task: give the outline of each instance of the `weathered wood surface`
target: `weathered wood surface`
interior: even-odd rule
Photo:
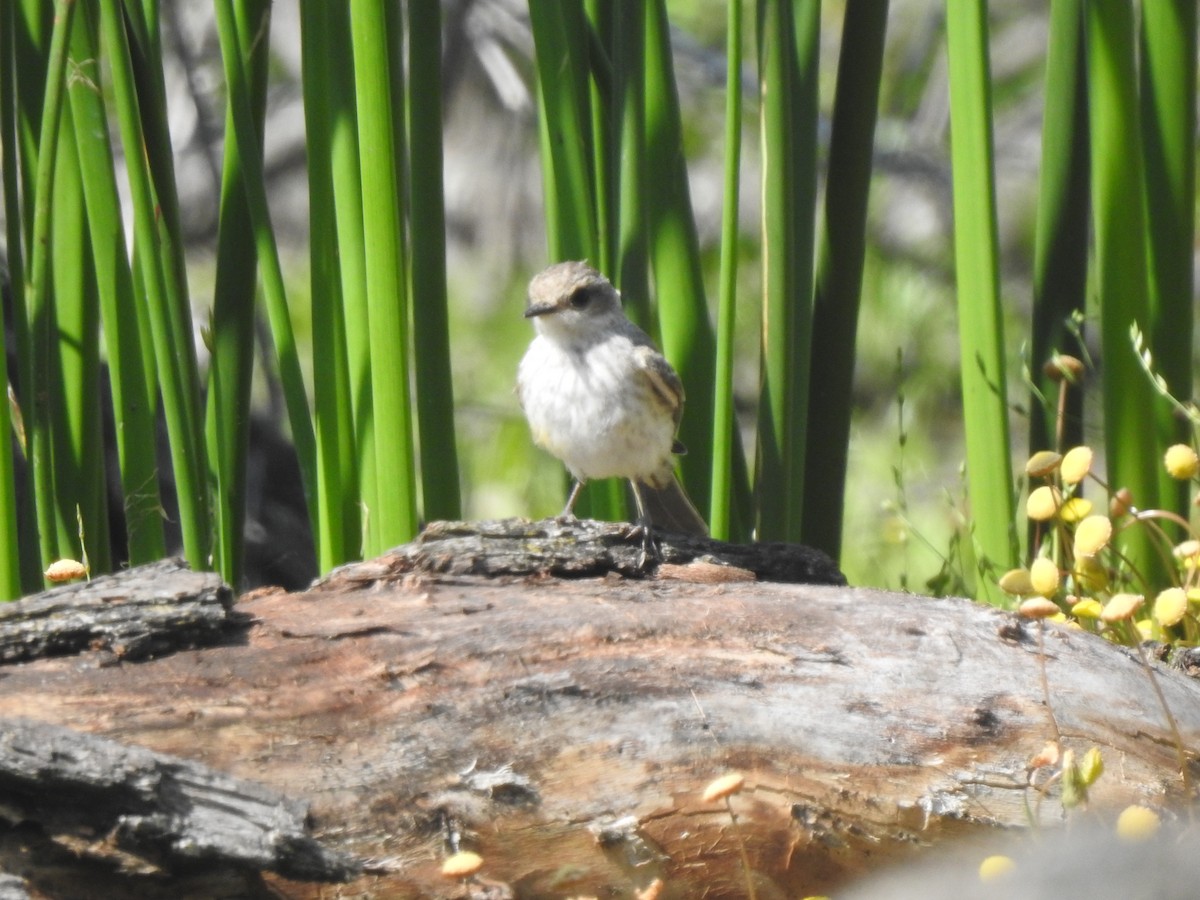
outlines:
[[[140,568],[56,588],[39,595],[13,603],[0,604],[0,663],[95,649],[132,661],[186,647],[197,647],[216,642],[231,628],[232,593],[215,573],[193,572],[181,559],[167,559]]]
[[[192,869],[269,870],[294,879],[343,882],[362,870],[350,856],[325,850],[306,831],[307,805],[261,785],[227,775],[197,763],[55,725],[8,718],[0,720],[0,796],[4,797],[5,818],[37,823],[45,832],[99,835],[111,853],[129,855],[168,872]]]
[[[1026,787],[1026,763],[1059,729],[1068,748],[1101,747],[1108,769],[1092,792],[1092,805],[1170,804],[1182,794],[1174,746],[1145,671],[1132,655],[1093,636],[1048,625],[1041,655],[1034,626],[971,603],[841,587],[751,582],[687,583],[687,566],[668,579],[447,575],[418,570],[408,549],[340,572],[308,593],[259,596],[236,605],[251,624],[235,641],[139,663],[104,664],[92,653],[0,667],[0,713],[66,725],[200,762],[310,802],[316,837],[367,862],[367,874],[338,889],[341,896],[467,896],[439,877],[439,864],[453,841],[482,854],[497,897],[629,896],[658,876],[670,897],[744,897],[744,878],[727,813],[700,798],[706,782],[730,768],[747,774],[747,790],[733,798],[761,898],[832,892],[850,876],[948,836],[1025,823],[1027,799],[1046,822],[1059,817],[1055,788],[1040,804]],[[1200,741],[1200,684],[1160,667],[1156,675],[1189,749]],[[333,896],[332,890],[267,875],[265,888],[287,897]],[[1053,719],[1043,700],[1039,664],[1044,657]]]
[[[695,563],[710,566],[712,580],[758,580],[813,584],[845,584],[845,577],[825,553],[802,545],[777,542],[736,544],[699,537],[655,532],[660,559],[642,563],[642,539],[634,526],[590,520],[544,520],[508,519],[493,522],[432,522],[415,542],[397,548],[369,563],[355,563],[332,572],[325,582],[348,584],[390,577],[413,570],[437,574],[489,576],[544,574],[570,578],[616,574],[637,578],[653,574],[665,563],[668,568]]]

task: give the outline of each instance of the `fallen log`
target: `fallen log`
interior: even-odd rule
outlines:
[[[4,796],[5,817],[38,824],[44,831],[102,836],[94,850],[97,856],[104,842],[114,854],[126,854],[168,872],[204,869],[268,870],[296,880],[345,881],[361,870],[354,860],[345,854],[327,851],[306,832],[307,806],[274,790],[220,773],[197,763],[58,726],[21,719],[1,719],[0,724],[0,796]]]
[[[16,603],[0,604],[0,664],[91,649],[105,651],[117,658],[133,661],[183,648],[202,646],[218,641],[232,625],[233,594],[215,573],[191,571],[182,559],[173,558],[89,581],[64,585]]]
[[[1087,633],[1028,622],[972,603],[826,585],[800,585],[751,580],[716,553],[629,578],[616,572],[566,580],[539,573],[476,575],[471,553],[437,553],[433,538],[339,572],[306,593],[246,597],[234,607],[246,626],[219,645],[108,666],[93,652],[0,667],[0,714],[62,725],[192,760],[310,803],[314,837],[365,862],[365,873],[343,887],[346,894],[395,897],[484,896],[628,896],[660,879],[668,896],[745,897],[741,837],[759,898],[829,893],[863,872],[952,836],[1064,818],[1058,784],[1030,786],[1029,760],[1051,739],[1078,753],[1099,746],[1108,770],[1089,791],[1092,810],[1138,802],[1162,808],[1185,799],[1179,751],[1146,669],[1136,655]],[[1187,750],[1200,741],[1200,685],[1176,671],[1150,664]],[[484,867],[471,883],[447,882],[439,871],[444,858],[459,847],[481,854]],[[746,787],[725,805],[702,798],[707,782],[730,769],[743,773]],[[322,897],[320,886],[267,873],[263,889],[288,897]],[[548,540],[521,531],[528,553],[542,553]]]

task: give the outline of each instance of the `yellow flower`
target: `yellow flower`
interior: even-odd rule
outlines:
[[[441,870],[442,876],[451,879],[458,879],[467,878],[475,874],[482,867],[483,861],[478,854],[468,851],[460,851],[447,858],[443,863]]]
[[[1118,836],[1122,839],[1129,842],[1141,842],[1153,837],[1161,827],[1161,820],[1156,812],[1146,807],[1137,805],[1132,805],[1123,809],[1118,818],[1116,828]]]
[[[1059,607],[1050,600],[1039,596],[1030,598],[1022,602],[1018,608],[1019,614],[1027,618],[1041,619],[1054,617],[1061,614]]]
[[[727,774],[716,779],[709,783],[702,794],[703,801],[707,803],[723,799],[741,791],[744,785],[744,776],[737,772]]]
[[[1060,573],[1056,564],[1051,559],[1040,557],[1032,563],[1029,573],[1031,585],[1034,591],[1046,598],[1050,598],[1057,592],[1060,581]]]
[[[1090,500],[1080,497],[1070,497],[1062,505],[1059,514],[1062,521],[1069,524],[1077,523],[1089,515],[1094,507]]]
[[[45,579],[53,583],[65,582],[87,575],[87,569],[78,561],[71,559],[60,559],[50,564],[44,572]]]
[[[1071,608],[1071,612],[1076,618],[1099,619],[1103,608],[1099,601],[1094,598],[1089,597],[1078,600]]]
[[[1026,510],[1029,518],[1036,521],[1047,521],[1053,518],[1061,505],[1061,495],[1056,487],[1044,485],[1032,491],[1027,499]]]
[[[1162,627],[1170,627],[1180,622],[1188,612],[1188,598],[1186,592],[1180,587],[1171,587],[1160,592],[1155,600],[1153,614],[1155,619]]]
[[[1041,478],[1051,475],[1063,460],[1063,456],[1055,451],[1047,450],[1041,450],[1033,454],[1027,461],[1025,467],[1026,474],[1032,478]]]
[[[1128,593],[1119,593],[1112,596],[1104,608],[1101,615],[1102,620],[1110,623],[1130,619],[1144,601],[1144,595]]]
[[[1071,485],[1076,484],[1083,480],[1090,471],[1094,454],[1090,447],[1082,445],[1073,448],[1066,453],[1060,465],[1060,474],[1064,483]]]
[[[979,877],[982,882],[991,882],[1003,877],[1015,868],[1015,863],[1010,857],[1002,855],[992,855],[983,860],[979,868]]]
[[[1164,464],[1171,477],[1180,480],[1188,480],[1194,477],[1200,469],[1200,458],[1192,447],[1186,444],[1175,444],[1168,448],[1164,456]]]
[[[999,587],[1007,593],[1018,596],[1025,596],[1035,593],[1031,580],[1029,570],[1022,568],[1008,570],[998,581]]]
[[[1086,557],[1093,556],[1107,545],[1112,536],[1112,523],[1107,517],[1100,515],[1093,515],[1087,517],[1079,523],[1074,536],[1074,550],[1076,557]]]

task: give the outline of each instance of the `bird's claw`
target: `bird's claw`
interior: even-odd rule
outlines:
[[[628,534],[629,538],[641,537],[641,548],[637,563],[637,569],[644,573],[650,568],[652,563],[656,565],[662,561],[661,549],[654,537],[650,526],[646,524],[637,524],[632,526]]]

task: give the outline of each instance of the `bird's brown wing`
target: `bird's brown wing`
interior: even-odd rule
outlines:
[[[678,375],[663,356],[651,346],[642,345],[634,347],[634,357],[639,370],[644,375],[654,394],[661,402],[663,406],[672,416],[673,422],[677,427],[682,416],[684,403],[684,388]]]

